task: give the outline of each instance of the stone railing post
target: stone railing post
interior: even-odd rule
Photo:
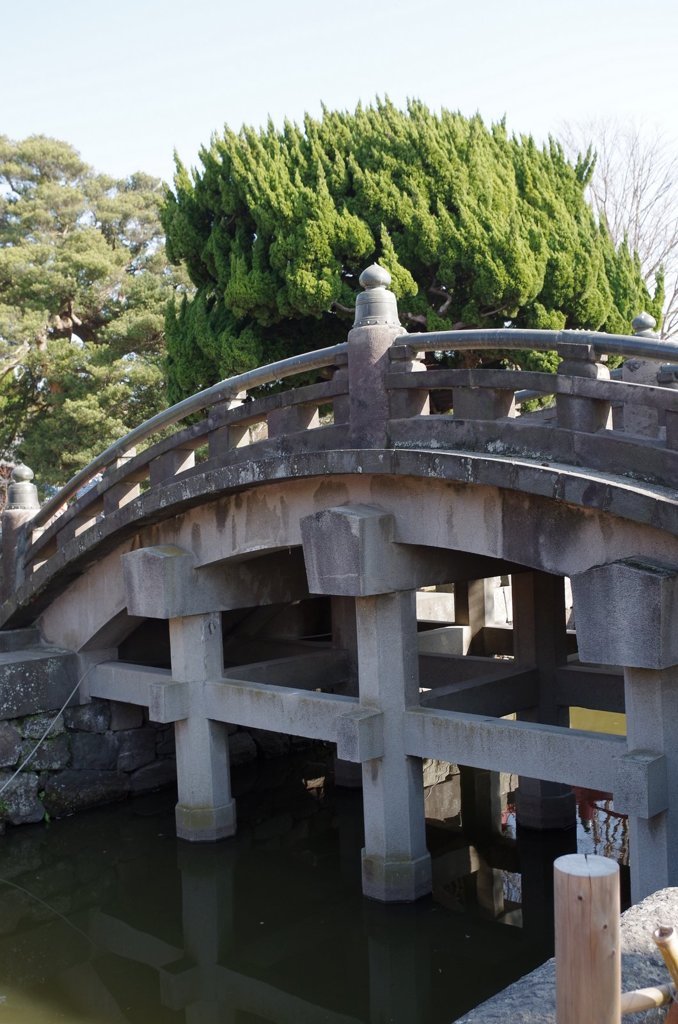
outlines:
[[[385,379],[390,369],[389,349],[396,337],[405,332],[399,322],[396,297],[387,287],[391,281],[390,273],[374,263],[361,274],[359,280],[365,291],[357,296],[354,325],[348,336],[349,423],[351,443],[356,448],[385,448],[388,440],[389,399]]]
[[[636,405],[625,405],[623,409],[623,423],[624,431],[630,434],[657,438],[661,424],[657,409]],[[634,357],[625,360],[622,369],[622,380],[631,383],[657,386],[657,375],[661,365],[661,360]],[[633,319],[632,324],[634,336],[653,341],[660,341],[659,335],[655,333],[656,319],[644,311]]]
[[[557,421],[558,427],[577,432],[593,433],[601,429],[611,428],[612,424],[610,401],[559,394],[556,397]],[[562,359],[557,371],[559,375],[592,379],[609,380],[610,376],[608,368],[598,361],[593,346],[585,343],[561,343],[557,350]]]
[[[22,557],[26,547],[27,532],[24,526],[33,518],[40,507],[36,485],[32,483],[34,471],[20,462],[13,470],[7,492],[7,503],[2,513],[2,572],[1,597],[4,602],[9,598],[23,579]]]

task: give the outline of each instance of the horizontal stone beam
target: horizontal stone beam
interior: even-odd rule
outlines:
[[[458,682],[439,687],[422,696],[421,705],[441,710],[448,710],[483,715],[490,714],[500,716],[533,707],[538,703],[538,676],[536,670],[529,669],[514,672],[503,675]]]
[[[406,711],[404,725],[407,753],[416,756],[440,759],[473,767],[510,772],[535,778],[606,791],[613,791],[616,779],[614,758],[627,753],[625,737],[610,736],[545,725],[421,708]]]
[[[624,679],[622,670],[575,664],[571,664],[556,669],[556,701],[559,706],[568,707],[582,707],[590,709],[615,713],[623,713],[625,709],[624,694]]]
[[[107,699],[149,707],[151,687],[155,684],[161,686],[171,682],[171,670],[115,661],[98,663],[90,672],[88,689],[90,697]]]
[[[301,532],[310,593],[362,597],[415,589],[425,586],[479,578],[512,571],[508,565],[485,557],[447,549],[401,543],[395,540],[395,517],[382,509],[368,505],[353,504],[326,509],[301,520]]]
[[[231,680],[205,682],[204,687],[204,714],[210,719],[253,728],[267,729],[304,737],[336,742],[338,717],[358,704],[357,700],[351,697],[296,690],[291,687]]]
[[[135,550],[122,556],[128,614],[143,617],[166,619],[295,601],[308,595],[305,568],[300,548],[280,551],[243,561],[231,561],[196,569],[194,554],[173,545],[162,545]]]
[[[305,689],[326,688],[343,685],[349,675],[349,666],[348,655],[343,650],[327,650],[310,652],[238,666],[224,670],[224,679],[233,678],[246,681],[272,683],[279,686],[291,685],[297,688]]]

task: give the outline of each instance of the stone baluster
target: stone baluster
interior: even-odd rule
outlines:
[[[32,481],[34,477],[33,471],[26,465],[19,463],[12,472],[7,491],[7,503],[2,514],[2,601],[7,600],[24,580],[23,557],[29,540],[28,531],[23,527],[33,519],[40,506],[36,485]]]
[[[556,399],[557,421],[558,427],[577,432],[592,433],[602,429],[611,429],[612,425],[611,404],[609,400],[562,394],[557,394]],[[585,343],[567,342],[559,345],[557,351],[562,360],[557,371],[559,375],[569,377],[581,377],[590,379],[609,380],[610,376],[608,368],[598,360],[593,346]]]
[[[149,477],[151,487],[170,482],[173,477],[195,466],[195,451],[190,448],[183,448],[179,447],[171,450],[153,459],[149,465]]]
[[[241,391],[232,398],[225,401],[212,409],[209,416],[210,430],[208,437],[208,451],[210,459],[218,456],[227,450],[247,445],[249,441],[249,435],[250,423],[246,421],[233,424],[224,421],[230,411],[243,405],[247,397],[247,391]]]
[[[103,507],[104,515],[110,515],[140,495],[140,485],[138,480],[123,479],[108,488],[103,494]],[[106,469],[105,473],[111,473],[115,470],[126,466],[136,455],[136,449],[132,448],[121,457],[117,459]]]
[[[345,394],[336,397],[333,401],[333,418],[335,424],[341,424],[348,423],[350,415],[348,389],[349,389],[348,366],[347,362],[337,366],[334,370],[332,377],[333,381],[341,383],[345,388]]]
[[[305,430],[317,428],[320,424],[318,408],[316,403],[293,405],[270,411],[267,416],[268,438],[282,437]]]

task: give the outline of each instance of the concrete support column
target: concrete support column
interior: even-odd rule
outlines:
[[[649,817],[629,814],[629,831],[631,884],[634,902],[644,898],[661,887],[678,886],[678,665],[664,670],[629,668],[624,669],[628,746],[630,750],[648,750],[663,754],[666,760],[667,797],[668,809]]]
[[[526,667],[535,666],[538,673],[538,703],[534,709],[519,714],[520,719],[550,725],[566,726],[570,723],[568,709],[558,707],[555,695],[556,669],[567,662],[564,578],[541,572],[516,573],[512,578],[514,633],[514,655],[517,663]],[[520,825],[540,829],[574,827],[577,804],[571,787],[521,776],[517,801],[517,820]]]
[[[207,719],[201,712],[203,682],[220,678],[223,672],[221,623],[219,612],[170,619],[170,637],[173,680],[189,683],[191,714],[185,719],[175,722],[178,795],[176,818],[178,837],[193,841],[211,841],[233,835],[236,829],[235,805],[231,792],[227,725]]]
[[[351,597],[331,597],[332,647],[346,651],[348,656],[349,674],[342,692],[350,696],[358,696],[358,676],[355,602]],[[334,765],[335,784],[343,787],[357,789],[362,785],[361,765],[335,756]]]
[[[675,625],[678,602],[678,568],[641,559],[628,559],[595,567],[572,578],[580,656],[583,661],[624,666],[627,733],[627,753],[619,762],[613,796],[618,809],[629,813],[631,892],[634,903],[663,887],[678,884],[678,666],[678,632]]]
[[[412,901],[431,891],[431,863],[425,840],[424,798],[421,759],[406,756],[402,728],[402,714],[406,707],[418,703],[418,677],[415,594],[411,591],[356,598],[357,633],[361,704],[383,714],[384,755],[363,764],[363,792],[365,831],[365,847],[362,855],[363,893],[380,901]]]

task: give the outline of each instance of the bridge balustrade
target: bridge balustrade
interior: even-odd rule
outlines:
[[[584,331],[471,330],[401,335],[397,321],[389,325],[385,357],[365,363],[354,335],[376,318],[367,315],[383,302],[384,280],[380,267],[363,274],[365,300],[348,343],[280,361],[221,382],[153,417],[106,450],[30,517],[11,544],[5,544],[5,561],[14,547],[15,571],[5,573],[4,598],[76,538],[151,490],[204,471],[213,463],[233,465],[280,452],[371,447],[443,449],[575,466],[671,487],[678,481],[678,396],[673,380],[665,387],[611,379],[604,361],[611,354],[658,361],[678,356],[678,345],[662,342],[646,329],[637,338]],[[508,351],[527,348],[557,352],[561,359],[557,374],[505,368],[448,369],[423,367],[423,353]],[[629,409],[649,410],[659,427],[651,437],[625,430]],[[273,389],[295,377],[315,373],[327,378],[279,392]],[[445,413],[430,413],[430,394],[447,396]],[[527,400],[539,397],[554,410],[526,411]]]

